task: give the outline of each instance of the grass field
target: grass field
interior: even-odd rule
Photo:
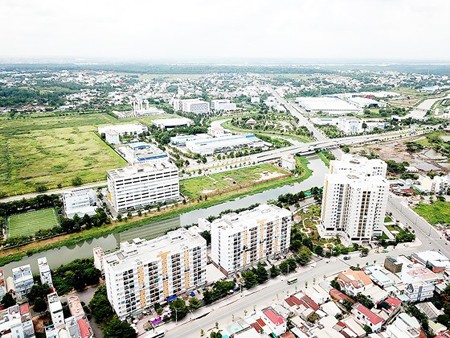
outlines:
[[[255,182],[255,186],[259,185],[257,181],[273,178],[273,179],[289,173],[282,169],[266,164],[262,164],[260,165],[233,170],[222,173],[218,173],[206,176],[197,177],[180,181],[180,187],[183,194],[188,197],[196,197],[213,193],[216,194],[243,183]]]
[[[52,228],[60,224],[58,218],[54,209],[50,208],[9,216],[8,220],[8,236],[11,237],[23,236],[28,235],[28,236],[32,235],[39,230],[48,229]]]
[[[57,188],[59,184],[65,187],[70,185],[73,178],[80,176],[83,183],[105,180],[107,170],[124,166],[127,163],[96,135],[97,126],[107,124],[121,124],[139,121],[149,125],[154,118],[164,118],[175,115],[158,115],[134,119],[119,120],[107,114],[81,114],[68,116],[51,116],[9,120],[4,118],[0,118],[0,194],[8,196],[34,192],[37,185],[44,185],[50,189]]]
[[[420,215],[426,219],[429,223],[434,224],[450,224],[450,202],[445,202],[437,201],[432,204],[428,204],[422,203],[416,206],[414,210]]]

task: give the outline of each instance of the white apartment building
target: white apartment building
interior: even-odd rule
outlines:
[[[108,298],[117,315],[122,319],[162,301],[173,299],[177,295],[194,290],[206,284],[206,277],[207,249],[206,240],[197,233],[185,228],[180,228],[165,235],[151,240],[134,239],[133,241],[120,243],[119,251],[106,255],[103,260]]]
[[[231,103],[230,100],[226,99],[220,99],[216,100],[212,100],[211,103],[211,110],[215,111],[216,112],[227,111],[231,111],[236,110],[236,105],[235,103]]]
[[[11,338],[35,338],[35,333],[34,328],[30,313],[28,304],[23,304],[21,305],[15,305],[8,308],[0,311],[0,337]]]
[[[100,247],[94,247],[93,250],[94,264],[95,268],[101,271],[103,275],[104,271],[103,264],[103,259],[105,255],[104,250]]]
[[[64,315],[62,305],[56,292],[54,292],[47,295],[48,302],[48,306],[52,321],[55,328],[60,328],[64,326],[65,324],[64,319]]]
[[[175,110],[176,111],[180,111],[192,113],[197,114],[205,114],[209,112],[210,110],[210,106],[209,102],[204,101],[197,98],[198,99],[173,99],[172,104]]]
[[[245,211],[238,214],[233,213],[225,215],[221,218],[210,223],[211,233],[211,258],[214,264],[220,268],[226,274],[230,274],[255,264],[255,263],[268,257],[272,257],[287,251],[290,245],[290,234],[292,223],[292,214],[287,210],[271,205],[263,204],[252,210]],[[208,223],[208,221],[202,219],[202,223]]]
[[[149,205],[153,205],[161,202],[178,200],[180,195],[178,169],[175,165],[167,161],[153,162],[133,165],[120,169],[112,170],[107,172],[108,194],[108,198],[115,211],[120,212],[132,209],[137,209]]]
[[[326,175],[325,179],[322,203],[321,224],[318,228],[320,234],[325,237],[340,235],[347,244],[368,242],[375,236],[381,235],[381,231],[384,221],[389,189],[389,184],[385,178],[386,164],[380,160],[371,160],[345,155],[341,161],[330,161],[330,173]]]
[[[438,176],[431,178],[429,176],[425,175],[421,175],[418,180],[419,184],[418,188],[422,191],[428,193],[437,194],[441,193],[445,194],[449,188],[450,186],[450,175]]]
[[[30,292],[32,287],[34,283],[31,266],[28,264],[12,269],[13,280],[14,284],[16,298],[19,300],[26,298],[28,293]]]
[[[96,214],[96,192],[92,189],[78,189],[62,194],[62,197],[64,208],[65,213],[68,218],[73,218],[77,214],[80,218],[87,214],[91,216]]]
[[[43,257],[38,259],[38,265],[41,283],[43,284],[47,284],[52,288],[53,288],[53,284],[51,272],[50,268],[47,261],[46,257]]]

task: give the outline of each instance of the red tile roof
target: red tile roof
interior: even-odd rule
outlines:
[[[264,315],[274,324],[277,325],[282,325],[285,321],[284,317],[280,315],[274,310],[270,308],[266,308],[268,309],[263,310]]]
[[[303,301],[306,302],[309,307],[315,311],[319,310],[319,308],[320,308],[318,304],[312,300],[309,296],[305,295],[302,298]]]
[[[395,308],[399,307],[401,305],[401,301],[398,299],[394,297],[389,297],[384,301],[388,304]]]
[[[292,295],[292,296],[289,297],[285,299],[285,301],[290,307],[294,306],[299,305],[302,303],[298,298]]]
[[[296,337],[293,333],[289,332],[287,332],[283,334],[279,337],[284,338],[296,338]]]
[[[369,321],[373,324],[376,325],[383,322],[383,319],[377,315],[361,304],[357,304],[356,307],[357,310],[361,313],[366,316]]]
[[[340,291],[334,288],[332,288],[329,292],[330,296],[335,299],[339,301],[344,300],[354,301],[352,299]]]
[[[266,323],[261,319],[258,319],[257,318],[256,322],[262,329],[265,325],[266,327]]]
[[[262,327],[256,322],[249,325],[252,327],[259,333],[263,331]]]
[[[77,321],[78,326],[80,330],[81,336],[83,338],[88,338],[92,336],[92,332],[91,328],[89,324],[85,319],[82,318]]]
[[[30,313],[29,306],[29,304],[27,303],[23,303],[25,304],[20,305],[20,314],[23,315],[29,313]]]

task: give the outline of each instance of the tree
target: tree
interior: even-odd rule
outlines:
[[[297,262],[302,266],[306,265],[311,260],[311,256],[312,256],[311,252],[308,248],[304,247],[299,253],[296,258]]]
[[[72,179],[72,185],[75,186],[79,186],[83,184],[83,182],[81,178],[81,177],[78,176]]]
[[[279,276],[280,273],[280,269],[274,265],[272,265],[270,269],[270,276],[271,278],[275,278],[275,277]]]
[[[34,302],[36,298],[46,299],[48,294],[52,291],[51,290],[48,284],[41,284],[43,285],[38,284],[34,284],[27,296],[27,297],[30,302]]]
[[[16,301],[15,300],[10,293],[6,293],[3,297],[1,301],[1,304],[5,307],[3,308],[8,308],[12,306],[16,305]]]
[[[244,280],[245,286],[248,290],[249,289],[253,287],[258,283],[256,274],[251,271],[246,271],[248,272],[242,272],[242,274],[241,274]]]
[[[89,304],[89,308],[91,309],[91,312],[95,319],[97,323],[101,324],[102,323],[106,323],[113,315],[113,310],[108,300],[107,295],[106,286],[102,284],[96,291],[92,299]]]
[[[47,304],[45,300],[39,297],[35,299],[34,304],[34,308],[33,306],[34,311],[40,313],[40,312],[44,312],[47,308]]]
[[[193,311],[194,311],[200,308],[202,305],[201,301],[196,297],[193,297],[189,299],[189,308]]]
[[[173,320],[178,320],[182,319],[187,315],[188,309],[184,300],[180,298],[176,299],[170,303],[169,308],[170,308],[172,313],[171,314]]]
[[[364,325],[363,329],[365,330],[367,334],[371,334],[373,331],[368,325]]]
[[[269,277],[267,271],[262,264],[263,263],[258,263],[256,271],[256,275],[257,281],[260,285],[261,284],[267,281]]]
[[[113,318],[107,325],[104,332],[104,336],[110,338],[136,338],[137,334],[135,330],[125,321],[120,321],[115,315]]]
[[[210,335],[210,338],[222,338],[222,334],[220,332],[216,332],[212,331]]]

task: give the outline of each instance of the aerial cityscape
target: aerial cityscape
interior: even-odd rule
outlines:
[[[0,2],[0,120],[0,337],[9,338],[414,338],[450,338],[450,46],[448,42],[450,1],[399,0],[231,1],[178,0],[129,2],[100,0],[71,2],[19,0]]]

